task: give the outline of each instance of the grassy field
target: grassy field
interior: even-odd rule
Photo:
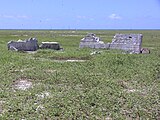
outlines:
[[[158,120],[160,119],[160,30],[145,30],[141,31],[135,30],[129,31],[119,30],[79,30],[75,31],[69,30],[54,30],[50,31],[36,30],[0,30],[0,89],[0,119],[5,120],[45,120],[64,119],[73,120],[77,119],[86,120],[123,120],[125,119],[130,120],[134,119],[139,120],[139,119]],[[111,42],[112,39],[115,33],[143,33],[143,47],[151,49],[151,54],[121,54],[121,51],[111,50],[98,50],[102,54],[92,55],[89,54],[96,50],[92,49],[79,49],[79,45],[80,39],[90,32],[95,33],[97,36],[102,38],[104,42]],[[40,43],[43,41],[50,41],[59,42],[64,49],[64,51],[43,50],[38,50],[37,53],[32,54],[20,52],[7,51],[7,42],[11,40],[26,39],[31,37],[36,37]],[[24,90],[20,87],[20,83],[25,84],[26,89]],[[84,60],[80,61],[71,62],[71,60]]]

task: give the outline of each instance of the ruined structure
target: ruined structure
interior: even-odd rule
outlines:
[[[142,38],[143,37],[142,34],[116,34],[112,40],[112,41],[109,46],[110,49],[118,49],[126,51],[132,53],[139,53],[141,52]]]
[[[112,40],[112,42],[110,43],[104,43],[104,42],[99,39],[101,38],[96,37],[95,34],[91,33],[93,34],[89,34],[84,38],[80,41],[80,43],[79,47],[82,48],[86,47],[93,48],[113,49],[117,49],[126,51],[130,53],[141,53],[142,37],[143,37],[142,34],[116,34]]]
[[[83,39],[81,39],[79,47],[82,48],[86,47],[93,48],[105,48],[105,45],[103,41],[101,41],[99,37],[96,37],[96,35],[92,33],[87,34]]]
[[[60,44],[57,42],[42,42],[40,46],[38,47],[41,49],[47,49],[60,50],[61,48],[60,49]]]
[[[35,38],[30,38],[26,40],[11,41],[8,42],[7,47],[8,45],[8,50],[19,51],[35,51],[39,49],[39,48],[42,49],[48,49],[59,50],[63,48],[60,48],[60,44],[57,42],[42,42],[40,46],[38,44],[38,40]]]
[[[30,38],[26,40],[11,41],[8,42],[7,47],[8,45],[8,50],[21,51],[36,51],[38,48],[38,40],[35,38]]]

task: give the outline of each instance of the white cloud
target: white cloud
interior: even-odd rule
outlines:
[[[76,17],[79,19],[86,19],[88,17],[79,15]]]
[[[23,19],[30,18],[28,16],[24,15],[19,15],[15,17],[20,18],[25,18]]]
[[[84,16],[78,15],[77,18],[79,20],[87,20],[94,21],[95,19],[93,17],[89,16]]]
[[[122,17],[116,14],[111,14],[109,17],[109,18],[114,20],[118,20],[122,19]]]
[[[14,16],[10,15],[0,15],[1,18],[14,18]]]
[[[0,15],[0,18],[8,18],[12,19],[19,18],[25,19],[30,18],[28,16],[24,15]]]

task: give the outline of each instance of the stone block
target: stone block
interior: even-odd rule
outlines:
[[[87,35],[85,35],[87,36],[82,39],[81,39],[79,47],[82,48],[86,47],[100,49],[100,48],[107,49],[114,49],[123,50],[130,53],[130,52],[133,53],[139,53],[137,54],[141,53],[142,38],[143,38],[142,34],[115,34],[115,36],[113,38],[111,43],[107,43],[105,44],[102,40],[101,42],[100,38],[96,37],[96,35],[92,33],[91,33]]]
[[[141,51],[142,54],[150,54],[150,50],[147,48],[142,48]]]
[[[8,50],[21,51],[36,51],[38,48],[38,40],[35,38],[30,38],[26,40],[11,41],[8,42],[7,47],[8,45]]]
[[[81,48],[87,47],[92,48],[98,49],[101,48],[105,48],[105,45],[103,41],[101,41],[99,37],[96,37],[96,35],[92,33],[87,34],[83,39],[81,39],[79,46]]]
[[[60,44],[57,42],[42,42],[40,46],[39,45],[40,49],[47,49],[60,50],[61,48],[60,49]]]
[[[110,44],[110,49],[118,49],[128,51],[132,51],[132,53],[140,53],[141,49],[142,41],[142,36],[143,38],[142,34],[116,34],[113,39],[111,43]]]

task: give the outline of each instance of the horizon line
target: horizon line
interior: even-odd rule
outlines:
[[[40,29],[36,28],[38,29],[0,29],[1,30],[76,30],[74,31],[81,30],[160,30],[160,29]]]

